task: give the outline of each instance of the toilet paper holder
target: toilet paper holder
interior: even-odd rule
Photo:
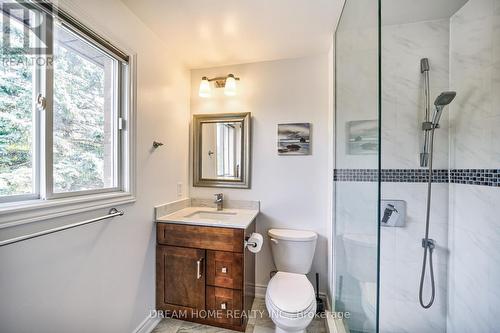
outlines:
[[[248,241],[250,237],[251,236],[246,236],[245,239],[245,246],[257,247],[257,243],[255,242],[248,242]]]

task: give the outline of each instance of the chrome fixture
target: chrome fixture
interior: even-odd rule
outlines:
[[[197,271],[196,275],[198,280],[203,276],[202,270],[203,264],[202,266],[204,258],[200,258],[196,263],[197,263]]]
[[[228,74],[227,76],[211,78],[205,77],[207,76],[202,77],[200,84],[199,91],[199,96],[206,98],[211,96],[210,82],[214,81],[215,88],[224,88],[224,94],[227,96],[232,96],[236,95],[236,81],[240,80],[240,78],[236,77],[232,74]]]
[[[424,124],[430,122],[430,96],[429,73],[429,68],[430,70],[428,58],[423,58],[420,63],[421,67],[421,72],[424,78],[424,93],[425,105]],[[424,130],[424,134],[423,141],[422,151],[420,155],[420,167],[427,167],[428,163],[429,153],[429,132],[426,130]]]
[[[160,148],[158,147],[165,145],[161,142],[155,141],[153,141],[153,148],[155,149]]]
[[[245,247],[250,246],[250,247],[254,247],[254,248],[258,246],[256,242],[249,242],[250,236],[246,236],[245,239]]]
[[[217,204],[217,211],[222,211],[223,209],[223,195],[222,193],[218,193],[214,195],[216,200],[213,202]]]
[[[406,211],[406,202],[402,200],[390,200],[382,199],[381,201],[380,208],[382,213],[380,225],[386,227],[405,227]]]
[[[433,117],[432,123],[435,128],[439,128],[439,123],[444,107],[452,102],[456,95],[456,92],[452,91],[448,91],[446,92],[442,92],[436,99],[434,103],[435,107],[435,111]]]
[[[42,231],[10,239],[5,240],[0,242],[0,247],[7,245],[12,244],[23,241],[50,234],[62,231],[84,225],[100,221],[106,219],[118,216],[124,215],[124,211],[119,211],[115,208],[111,208],[107,215],[80,222],[62,226]]]
[[[429,69],[428,59],[421,59],[421,71],[424,75],[424,86],[426,103],[425,118],[421,128],[424,132],[424,143],[423,152],[421,155],[421,166],[428,166],[428,174],[427,200],[426,213],[426,217],[425,236],[422,240],[422,245],[424,251],[419,290],[419,301],[421,306],[426,309],[431,307],[435,299],[435,282],[432,257],[433,251],[436,245],[434,240],[429,238],[430,216],[430,210],[432,190],[434,134],[435,129],[439,128],[439,123],[444,107],[452,102],[457,93],[453,91],[442,92],[436,99],[434,103],[435,108],[432,120],[430,122],[429,89],[428,75]],[[427,257],[429,257],[429,267],[431,283],[431,297],[427,304],[423,302],[423,287],[427,265]]]

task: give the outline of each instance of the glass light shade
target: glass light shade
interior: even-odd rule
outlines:
[[[211,93],[210,88],[210,84],[207,77],[203,77],[200,83],[199,92],[199,96],[205,98],[210,97]]]
[[[225,87],[224,94],[227,96],[235,96],[236,94],[236,81],[233,75],[231,74],[229,74],[227,78],[225,83]]]

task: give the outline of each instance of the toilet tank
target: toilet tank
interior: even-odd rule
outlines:
[[[311,231],[286,229],[269,229],[268,234],[270,241],[273,259],[273,260],[278,271],[300,274],[306,274],[310,271],[315,251],[316,242],[318,237],[316,233]]]

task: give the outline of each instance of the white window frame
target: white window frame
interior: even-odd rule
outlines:
[[[17,225],[63,216],[96,209],[134,202],[135,198],[135,171],[136,103],[136,68],[137,56],[135,52],[116,43],[111,44],[102,29],[96,30],[93,25],[91,30],[85,22],[86,14],[71,12],[58,8],[54,8],[59,20],[63,20],[63,27],[68,28],[67,24],[71,23],[74,29],[86,29],[84,34],[69,28],[69,30],[106,53],[113,54],[105,46],[109,46],[118,52],[126,55],[128,59],[125,67],[123,61],[118,61],[117,69],[118,79],[116,84],[121,84],[120,95],[116,99],[117,104],[116,109],[120,118],[117,122],[118,129],[117,155],[116,160],[118,164],[116,187],[63,193],[53,193],[52,116],[53,99],[52,88],[53,73],[52,69],[37,67],[38,71],[34,85],[33,100],[34,105],[36,96],[39,92],[46,97],[46,112],[35,110],[33,119],[34,125],[35,146],[33,150],[34,188],[34,194],[6,196],[1,199],[0,206],[0,229]],[[92,39],[93,35],[100,38],[99,42]],[[47,40],[53,43],[52,36],[48,36]],[[72,22],[64,21],[64,19],[74,20]],[[80,18],[75,21],[74,17]]]

